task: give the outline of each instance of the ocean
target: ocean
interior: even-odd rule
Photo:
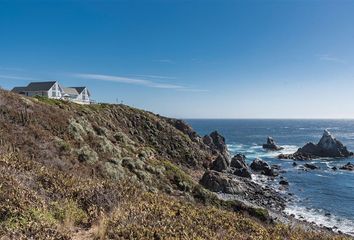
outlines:
[[[191,119],[186,121],[202,136],[216,130],[224,136],[229,150],[232,154],[241,153],[245,155],[248,163],[252,162],[257,156],[271,164],[276,164],[281,166],[284,171],[281,175],[289,182],[289,186],[286,192],[293,194],[293,199],[288,204],[285,210],[286,214],[294,214],[296,218],[333,228],[352,235],[354,234],[354,172],[342,170],[333,171],[331,168],[335,166],[338,168],[349,162],[354,163],[354,158],[340,159],[319,159],[306,162],[315,164],[319,169],[304,171],[299,167],[305,162],[297,161],[298,165],[294,167],[292,164],[294,160],[280,160],[275,157],[281,153],[292,153],[302,146],[306,143],[311,141],[317,143],[323,134],[324,129],[327,129],[351,151],[354,151],[354,120],[245,120],[241,119],[229,120],[215,120]],[[266,142],[267,136],[272,136],[278,145],[284,146],[284,150],[273,152],[267,151],[262,148],[262,144]],[[271,180],[264,183],[272,186],[280,191],[284,190],[279,189],[279,177],[273,181]]]

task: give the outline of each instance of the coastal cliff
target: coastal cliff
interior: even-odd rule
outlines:
[[[199,183],[206,173],[222,174],[223,167],[218,168],[219,172],[210,169],[218,158],[228,168],[242,169],[247,167],[241,159],[235,158],[231,163],[226,149],[221,143],[226,141],[215,133],[203,138],[181,120],[167,118],[123,105],[97,104],[85,106],[67,102],[42,98],[26,98],[0,89],[0,236],[6,239],[202,239],[342,239],[346,237],[320,230],[307,230],[274,222],[269,216],[267,210],[258,206],[251,206],[235,200],[231,201],[222,200],[214,193],[206,189]],[[259,186],[251,182],[248,175],[233,182],[236,188],[240,186],[252,186],[242,191],[249,191],[249,195],[262,195],[263,191],[255,192]]]

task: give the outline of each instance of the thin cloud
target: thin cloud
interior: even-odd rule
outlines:
[[[319,59],[323,61],[327,61],[341,63],[347,63],[344,60],[336,57],[334,57],[330,55],[326,54],[321,54],[323,55],[318,55]]]
[[[46,80],[36,78],[23,76],[13,75],[0,75],[0,79],[5,79],[10,80],[8,79],[16,80],[20,80],[27,81],[25,80],[36,81],[44,81]]]
[[[178,79],[175,77],[166,76],[156,75],[150,75],[134,74],[130,75],[132,76],[145,78],[160,79]]]
[[[120,76],[116,76],[99,74],[92,74],[80,73],[78,74],[74,74],[75,77],[87,79],[98,80],[115,82],[122,83],[130,84],[141,85],[149,87],[157,88],[178,89],[184,87],[177,85],[173,84],[157,83],[149,80],[137,78],[133,78]]]
[[[103,81],[107,81],[120,83],[138,85],[154,88],[168,89],[172,89],[180,91],[193,91],[198,92],[205,91],[205,90],[189,88],[181,85],[167,83],[163,83],[155,82],[151,80],[148,80],[140,78],[134,78],[121,76],[105,75],[101,74],[79,73],[75,73],[77,74],[73,74],[73,77],[85,79],[89,79]]]

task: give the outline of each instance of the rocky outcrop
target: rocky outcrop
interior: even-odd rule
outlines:
[[[216,171],[221,172],[225,170],[229,167],[229,163],[227,158],[224,156],[220,154],[219,154],[217,158],[213,161],[211,166],[211,170],[215,170]]]
[[[203,185],[203,186],[211,191],[216,192],[230,193],[231,194],[235,193],[232,186],[231,178],[226,175],[216,171],[210,170],[212,171],[206,171],[203,176],[199,183]]]
[[[354,164],[351,164],[349,161],[347,164],[339,168],[342,170],[345,170],[354,171]]]
[[[247,178],[235,178],[232,174],[216,172],[217,171],[206,171],[199,183],[209,190],[215,192],[221,193],[232,194],[239,199],[247,201],[257,205],[274,209],[281,211],[285,206],[285,199],[279,194],[275,191],[268,187],[263,187],[258,184]]]
[[[212,162],[210,169],[219,172],[226,172],[239,177],[250,178],[251,178],[251,173],[245,161],[245,156],[241,154],[238,154],[233,157],[231,161],[231,165],[228,161],[228,159],[221,154],[219,154],[217,158]]]
[[[219,153],[223,155],[227,158],[229,158],[230,157],[228,152],[226,143],[225,142],[225,138],[216,131],[214,131],[209,135],[205,135],[203,138],[203,143],[209,147],[214,153]]]
[[[245,155],[240,154],[236,154],[231,160],[231,162],[230,167],[237,168],[243,168],[247,169],[248,167],[245,161],[246,158]]]
[[[263,144],[263,148],[269,150],[276,151],[284,149],[283,147],[277,146],[273,138],[272,137],[268,137],[267,139],[267,143],[265,144]]]
[[[244,168],[238,168],[234,170],[233,173],[235,175],[240,177],[247,178],[251,179],[252,178],[251,175],[250,171],[248,169]]]
[[[231,171],[234,175],[247,178],[251,178],[251,173],[245,161],[246,158],[245,155],[240,154],[236,154],[231,160],[230,166],[232,171]]]
[[[306,160],[314,159],[323,157],[338,158],[348,157],[353,155],[353,153],[347,150],[347,149],[342,143],[332,136],[332,135],[328,130],[324,130],[323,136],[317,144],[311,142],[300,148],[293,154],[282,154],[277,157],[283,159]]]
[[[264,175],[269,176],[277,176],[277,174],[269,165],[269,164],[261,159],[257,158],[252,162],[250,166],[253,171],[258,172],[259,172]]]
[[[198,134],[194,131],[192,127],[188,125],[185,121],[177,119],[175,119],[163,118],[166,120],[171,124],[177,129],[184,133],[185,134],[189,136],[192,141],[198,142],[200,138]]]

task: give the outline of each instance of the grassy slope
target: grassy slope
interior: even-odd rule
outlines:
[[[40,239],[129,239],[286,239],[332,239],[341,237],[327,236],[322,233],[306,232],[281,225],[266,224],[250,216],[262,217],[264,213],[254,209],[248,209],[235,202],[223,202],[216,199],[214,195],[201,187],[197,182],[207,163],[211,161],[212,156],[204,146],[172,126],[173,120],[167,120],[153,114],[121,105],[98,105],[84,106],[46,99],[29,99],[0,90],[0,236],[6,236],[11,239],[31,238]]]

